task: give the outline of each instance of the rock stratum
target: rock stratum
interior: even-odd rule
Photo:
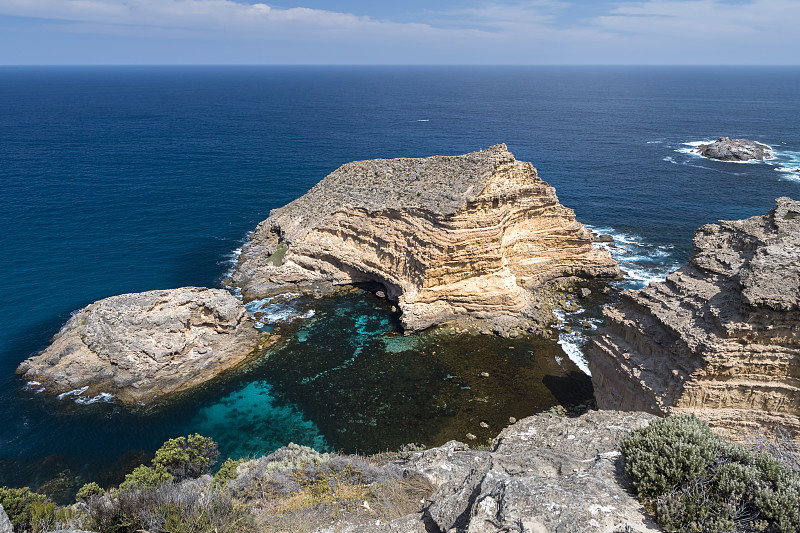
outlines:
[[[604,309],[606,324],[594,338],[587,355],[599,409],[641,410],[659,414],[693,412],[713,425],[731,430],[744,427],[780,425],[790,430],[800,430],[800,202],[779,197],[775,208],[763,216],[702,226],[694,235],[694,255],[687,265],[670,274],[665,282],[653,283],[641,290],[623,292],[621,304]]]
[[[464,155],[358,161],[341,166],[300,198],[270,213],[270,217],[258,225],[242,252],[230,283],[241,288],[246,301],[290,290],[375,281],[385,287],[388,298],[398,302],[404,329],[420,330],[442,322],[468,317],[503,322],[536,319],[542,306],[535,292],[550,281],[567,276],[616,277],[621,272],[609,253],[592,247],[591,233],[575,220],[574,212],[560,204],[554,189],[540,178],[531,163],[517,161],[504,144]]]
[[[715,159],[723,161],[728,161],[739,162],[757,160],[763,160],[772,156],[771,149],[769,146],[747,139],[732,139],[728,137],[721,137],[713,143],[699,145],[696,152],[707,158]]]
[[[45,351],[22,362],[16,372],[51,393],[73,393],[76,397],[88,398],[105,393],[112,394],[122,403],[146,403],[168,394],[186,390],[212,378],[221,372],[243,361],[258,346],[263,334],[257,330],[241,302],[226,290],[191,287],[118,295],[92,303],[74,314],[55,336]]]

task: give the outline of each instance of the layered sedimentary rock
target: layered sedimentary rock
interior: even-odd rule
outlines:
[[[323,285],[374,282],[384,285],[388,296],[399,304],[405,329],[416,330],[461,317],[502,320],[536,318],[538,306],[535,291],[551,280],[567,276],[616,277],[620,270],[609,254],[591,246],[591,233],[575,220],[574,212],[559,203],[554,189],[538,177],[531,163],[517,161],[503,144],[460,156],[439,156],[417,159],[368,160],[346,164],[322,180],[304,196],[277,210],[258,226],[241,255],[231,283],[241,288],[246,300],[268,296],[279,292]]]
[[[769,146],[747,139],[733,139],[726,137],[720,137],[717,141],[707,144],[702,144],[697,148],[697,152],[704,157],[726,161],[737,161],[764,160],[772,155]]]
[[[76,397],[89,398],[103,393],[112,394],[123,403],[148,402],[167,394],[185,390],[205,381],[244,360],[258,344],[262,337],[241,302],[224,289],[184,288],[118,295],[92,303],[74,314],[55,336],[45,351],[22,362],[16,372],[51,393],[73,392]]]
[[[800,430],[800,202],[779,197],[775,209],[765,215],[738,221],[726,221],[701,227],[694,236],[694,255],[688,264],[669,275],[664,283],[654,283],[641,290],[624,292],[620,305],[605,309],[606,326],[594,337],[588,356],[598,407],[608,409],[643,410],[655,413],[694,412],[716,426],[731,429],[746,426],[779,424],[791,430]]]

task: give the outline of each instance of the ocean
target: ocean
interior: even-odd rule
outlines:
[[[260,304],[270,318],[300,314],[288,344],[248,371],[156,409],[132,411],[117,406],[111,398],[54,397],[34,390],[13,373],[19,362],[44,348],[72,312],[95,300],[116,294],[191,285],[219,287],[248,234],[272,210],[298,197],[341,164],[360,159],[460,154],[505,142],[518,159],[531,161],[581,222],[616,237],[614,253],[629,276],[617,288],[634,288],[663,277],[690,257],[693,231],[702,224],[763,214],[780,195],[800,198],[800,67],[0,67],[0,317],[0,485],[70,487],[91,480],[109,484],[143,461],[166,439],[195,431],[218,440],[223,456],[245,457],[265,454],[291,441],[325,450],[372,453],[415,442],[431,446],[472,431],[484,443],[512,416],[520,418],[562,403],[577,403],[592,397],[582,352],[588,332],[558,333],[558,342],[481,336],[465,342],[460,336],[430,333],[403,337],[388,303],[361,292],[319,302],[293,297]],[[706,160],[690,152],[694,144],[724,136],[750,138],[774,147],[775,159],[740,165]],[[601,324],[599,306],[608,301],[595,296],[577,312],[560,315],[563,321]]]

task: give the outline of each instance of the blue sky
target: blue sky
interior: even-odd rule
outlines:
[[[282,0],[278,3],[234,0],[0,0],[0,64],[635,64],[696,64],[709,65],[800,64],[800,0],[568,0],[364,1]]]

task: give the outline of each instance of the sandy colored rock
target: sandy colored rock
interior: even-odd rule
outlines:
[[[618,277],[619,268],[608,252],[592,247],[592,234],[575,220],[574,212],[560,204],[553,188],[540,178],[531,163],[517,161],[503,144],[460,156],[361,161],[343,165],[294,202],[271,212],[270,217],[259,225],[241,255],[231,283],[241,288],[246,301],[290,290],[363,282],[382,283],[389,298],[398,302],[404,329],[417,330],[462,317],[502,322],[504,330],[545,315],[535,293],[551,280],[568,276]]]
[[[205,381],[244,360],[258,344],[263,334],[256,329],[251,318],[240,301],[225,290],[189,287],[184,288],[118,295],[95,302],[75,313],[56,335],[43,352],[22,362],[16,371],[26,379],[38,382],[49,393],[75,392],[75,396],[86,399],[102,393],[112,393],[122,403],[150,402],[164,395],[188,389]]]
[[[702,226],[694,235],[694,255],[688,264],[669,275],[664,283],[653,283],[639,291],[626,291],[619,305],[605,309],[606,326],[595,335],[587,353],[598,407],[604,409],[642,410],[660,414],[690,411],[709,421],[710,425],[735,431],[739,428],[779,424],[793,431],[800,430],[800,202],[779,197],[775,209],[763,216]]]
[[[708,158],[724,161],[732,161],[736,162],[756,160],[763,160],[772,156],[769,146],[747,139],[732,139],[728,137],[721,137],[712,143],[699,145],[696,153]]]
[[[12,525],[2,505],[0,505],[0,533],[13,533]]]

